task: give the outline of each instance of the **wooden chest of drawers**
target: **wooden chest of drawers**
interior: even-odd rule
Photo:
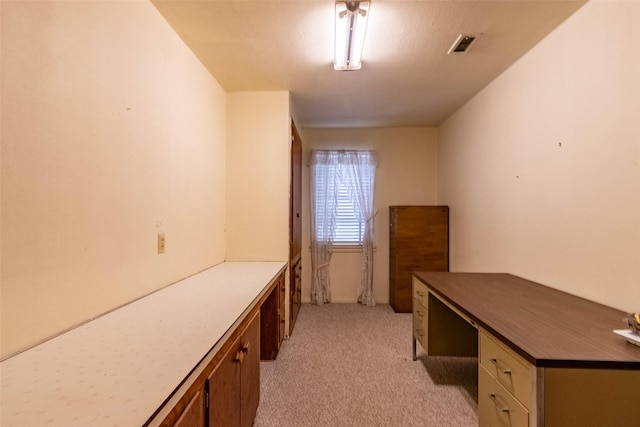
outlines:
[[[448,206],[389,206],[389,302],[395,312],[410,313],[412,308],[411,288],[412,284],[412,271],[418,270],[433,271],[448,271],[449,265],[448,223],[449,213]]]

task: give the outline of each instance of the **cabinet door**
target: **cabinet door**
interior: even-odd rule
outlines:
[[[301,305],[301,281],[302,269],[301,260],[299,260],[291,267],[290,274],[290,322],[289,333],[291,336]]]
[[[275,287],[265,299],[260,308],[260,360],[275,360],[284,338],[285,334],[285,296],[286,292],[285,287],[285,275],[283,272],[277,279]]]
[[[289,260],[292,262],[301,255],[302,229],[302,217],[301,219],[302,204],[302,142],[294,123],[291,120],[291,177],[290,192],[291,196],[290,201],[290,253]]]
[[[242,335],[240,341],[240,351],[245,354],[241,364],[241,401],[240,416],[241,420],[240,425],[243,427],[248,427],[252,426],[258,408],[260,395],[260,370],[259,366],[260,358],[260,317],[258,312],[245,331]]]
[[[389,208],[389,302],[391,306],[396,312],[400,310],[396,301],[397,297],[396,286],[397,260],[397,239],[396,235],[397,223],[397,208],[391,205]]]
[[[279,298],[278,313],[280,321],[279,333],[279,337],[280,345],[281,346],[285,336],[286,331],[285,327],[286,323],[286,310],[285,301],[286,293],[285,278],[284,273],[280,279],[279,288],[279,292],[280,296]]]
[[[241,384],[240,380],[241,368],[241,362],[244,357],[240,349],[240,337],[234,341],[232,345],[206,381],[206,386],[209,393],[209,426],[232,427],[240,426],[240,416],[241,404],[240,400],[241,392]]]
[[[260,308],[261,336],[260,337],[260,358],[263,360],[273,360],[276,358],[280,344],[280,315],[279,311],[280,287],[279,279],[278,283],[263,302]]]
[[[192,398],[183,412],[173,426],[176,427],[204,427],[205,425],[204,401],[202,391],[198,391]]]
[[[231,427],[244,426],[250,427],[253,423],[258,408],[260,393],[260,373],[259,369],[260,355],[260,317],[258,310],[247,327],[234,342],[208,378],[206,386],[209,393],[209,426]]]

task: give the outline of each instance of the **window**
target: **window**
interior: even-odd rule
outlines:
[[[331,239],[334,245],[362,245],[364,236],[365,222],[359,206],[359,199],[373,198],[373,188],[375,168],[373,153],[369,152],[357,152],[328,151],[315,153],[317,157],[323,155],[327,157],[311,164],[312,172],[315,177],[315,188],[312,184],[311,196],[316,208],[312,215],[315,215],[314,228],[316,241],[325,241]],[[348,153],[353,153],[356,159],[348,159]],[[335,221],[329,219],[333,216]]]
[[[362,252],[362,274],[358,298],[358,302],[368,306],[375,306],[372,287],[373,267],[373,229],[375,213],[373,206],[376,162],[376,153],[372,151],[312,151],[310,164],[311,252],[311,267],[312,271],[311,292],[312,303],[320,305],[331,301],[329,267],[334,245],[358,245]]]
[[[363,224],[356,210],[357,208],[354,200],[345,180],[340,179],[335,182],[337,193],[335,209],[335,222],[333,236],[333,243],[339,245],[358,245],[362,244],[363,232]],[[338,171],[338,173],[333,173],[327,170],[321,170],[327,168],[335,168],[342,169],[340,165],[318,165],[319,170],[316,171],[320,178],[318,184],[323,187],[331,184],[323,182],[325,179],[334,178],[344,175],[344,171]],[[324,210],[318,211],[318,218],[316,230],[316,238],[323,241],[323,236],[327,236],[328,232],[325,228],[331,227],[324,217],[328,212]],[[321,191],[317,191],[315,195],[316,201],[316,206],[321,206],[326,203],[325,193]]]

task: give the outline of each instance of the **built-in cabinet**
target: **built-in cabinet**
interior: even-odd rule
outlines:
[[[258,408],[260,392],[259,350],[260,340],[260,318],[259,311],[255,311],[248,325],[234,341],[205,381],[205,404],[208,408],[208,426],[239,427],[251,427]]]
[[[288,272],[286,260],[266,262],[223,262],[70,330],[38,346],[1,361],[2,383],[0,401],[3,426],[50,426],[81,427],[97,425],[201,427],[211,425],[252,425],[260,397],[260,357],[261,335],[275,337],[275,349],[285,332],[282,312],[284,293],[283,288]],[[268,301],[275,301],[276,310],[261,310]],[[264,316],[274,317],[263,324]]]
[[[285,297],[286,293],[285,284],[285,278],[282,274],[277,281],[275,290],[269,294],[261,306],[260,310],[261,314],[260,357],[261,360],[275,360],[285,336],[285,323],[286,319],[285,312]]]
[[[395,312],[408,313],[412,312],[412,271],[431,271],[446,272],[449,268],[449,247],[448,238],[449,210],[447,206],[390,206],[389,211],[390,222],[389,227],[389,302]]]
[[[203,390],[197,390],[195,394],[188,403],[186,407],[175,423],[173,427],[184,427],[205,426],[205,412],[203,396]]]
[[[251,426],[258,408],[260,392],[260,311],[257,306],[224,344],[220,350],[208,364],[160,426],[177,427]]]
[[[302,236],[302,187],[302,141],[294,123],[291,120],[291,182],[290,213],[290,253],[289,257],[290,279],[289,335],[293,332],[294,327],[301,304],[301,288],[302,266],[301,256]]]
[[[285,275],[280,276],[279,301],[279,308],[278,312],[279,326],[278,325],[279,334],[278,338],[279,346],[280,347],[286,335],[286,292]],[[263,327],[261,330],[262,331],[266,330]],[[267,359],[265,358],[261,357],[261,359]]]
[[[269,359],[275,358],[284,336],[284,294],[285,274],[283,270],[274,281],[272,285],[259,302],[255,305],[202,370],[198,366],[193,371],[201,370],[195,380],[162,422],[160,426],[199,427],[248,427],[252,425],[259,405],[260,389],[260,364],[263,342]]]
[[[290,324],[289,334],[292,334],[295,323],[296,322],[301,305],[301,296],[302,292],[301,288],[302,278],[302,267],[301,258],[299,258],[291,265],[290,274]]]

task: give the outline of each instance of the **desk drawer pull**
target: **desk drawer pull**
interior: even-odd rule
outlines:
[[[490,392],[489,396],[491,400],[492,400],[494,404],[500,411],[508,413],[510,411],[508,407],[505,405],[501,403],[500,403],[495,394],[491,393]]]
[[[510,368],[506,367],[495,358],[490,358],[491,361],[496,367],[498,369],[504,374],[511,374],[511,372],[512,372]]]

